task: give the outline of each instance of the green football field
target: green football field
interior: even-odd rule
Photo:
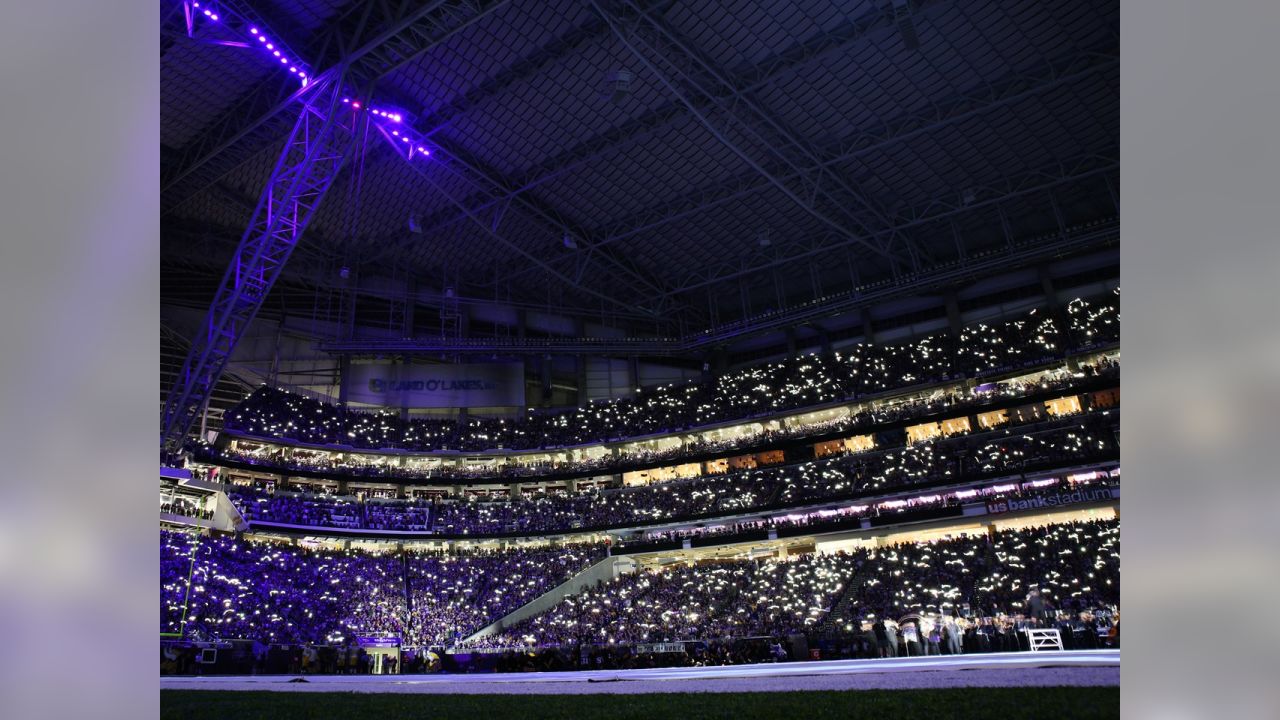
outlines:
[[[215,719],[314,720],[322,718],[414,718],[479,720],[526,719],[605,720],[681,718],[723,718],[727,720],[758,718],[786,718],[794,720],[906,717],[945,718],[958,720],[996,718],[1118,718],[1120,695],[1119,687],[1051,687],[1047,688],[965,688],[910,690],[826,691],[775,693],[699,693],[556,695],[458,695],[211,691],[162,690],[161,717],[185,720]]]

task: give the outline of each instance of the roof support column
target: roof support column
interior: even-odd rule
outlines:
[[[574,354],[573,358],[577,390],[576,395],[576,404],[581,407],[587,403],[587,366],[585,356],[581,354]],[[580,317],[574,320],[575,333],[579,337],[586,337],[585,323]]]
[[[540,359],[539,374],[541,386],[540,403],[541,407],[550,407],[552,398],[552,356],[549,354],[543,354]]]
[[[1070,321],[1057,295],[1056,288],[1047,263],[1042,263],[1037,266],[1037,271],[1043,294],[1046,299],[1048,312],[1063,334],[1067,333],[1070,326]],[[1067,358],[1066,364],[1073,372],[1079,368],[1078,358],[1074,355]]]
[[[641,385],[638,356],[632,354],[628,359],[628,374],[630,381],[630,389],[633,395],[639,392]]]
[[[417,291],[417,284],[415,279],[411,277],[406,281],[405,291],[406,295],[404,305],[403,324],[401,330],[402,338],[407,339],[412,339],[415,334],[415,315]]]
[[[341,412],[345,413],[349,395],[350,377],[351,360],[350,356],[344,354],[339,357],[338,405]]]
[[[962,330],[961,316],[958,305],[958,298],[955,291],[948,291],[945,296],[946,311],[948,320],[950,333],[954,336],[958,338]]]

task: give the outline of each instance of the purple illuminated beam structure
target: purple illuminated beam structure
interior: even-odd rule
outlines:
[[[161,419],[161,447],[163,456],[176,453],[216,384],[240,338],[257,313],[355,143],[355,124],[376,115],[391,123],[401,123],[401,111],[362,104],[350,88],[371,88],[377,79],[406,64],[453,33],[504,4],[507,0],[436,0],[424,3],[399,3],[394,12],[388,3],[368,3],[355,31],[336,45],[344,48],[335,62],[310,65],[283,46],[275,47],[278,37],[249,8],[234,0],[212,3],[188,1],[188,31],[214,26],[232,34],[233,45],[258,49],[266,60],[293,74],[303,86],[269,111],[274,116],[301,98],[303,107],[209,311],[203,332],[194,339],[187,358],[168,395]],[[425,158],[430,154],[424,145],[401,148],[406,159]],[[332,65],[312,78],[307,68]],[[218,146],[233,142],[242,132]]]
[[[194,338],[186,360],[168,395],[162,418],[161,449],[169,454],[179,451],[184,438],[223,371],[241,335],[252,322],[354,144],[350,113],[341,112],[342,74],[336,77],[319,79],[309,87],[297,119],[210,308],[202,332]]]

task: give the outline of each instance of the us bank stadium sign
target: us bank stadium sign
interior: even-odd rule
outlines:
[[[1082,503],[1119,499],[1119,488],[1083,488],[1074,491],[1040,496],[1026,499],[1014,498],[988,502],[986,508],[988,514],[995,514],[1028,510],[1046,509]]]
[[[496,383],[478,379],[472,380],[453,380],[441,379],[419,380],[389,380],[381,378],[370,378],[369,383],[369,391],[373,393],[425,392],[434,392],[442,390],[449,391],[494,390],[498,387]]]
[[[428,408],[523,406],[524,402],[524,370],[521,362],[424,366],[377,364],[352,365],[349,372],[348,396],[351,401],[389,407]]]

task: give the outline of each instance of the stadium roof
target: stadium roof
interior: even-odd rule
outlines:
[[[1113,1],[722,1],[568,0],[395,3],[330,0],[252,0],[234,3],[312,67],[323,69],[336,63],[357,31],[375,39],[363,60],[377,101],[400,109],[435,149],[429,162],[410,164],[376,136],[342,169],[263,311],[330,318],[338,268],[476,299],[557,310],[639,334],[675,337],[866,287],[997,261],[1008,267],[1114,240],[1118,234],[1119,6]],[[298,82],[250,51],[187,37],[180,2],[162,2],[161,104],[163,265],[162,302],[206,308],[300,108],[288,99]]]

